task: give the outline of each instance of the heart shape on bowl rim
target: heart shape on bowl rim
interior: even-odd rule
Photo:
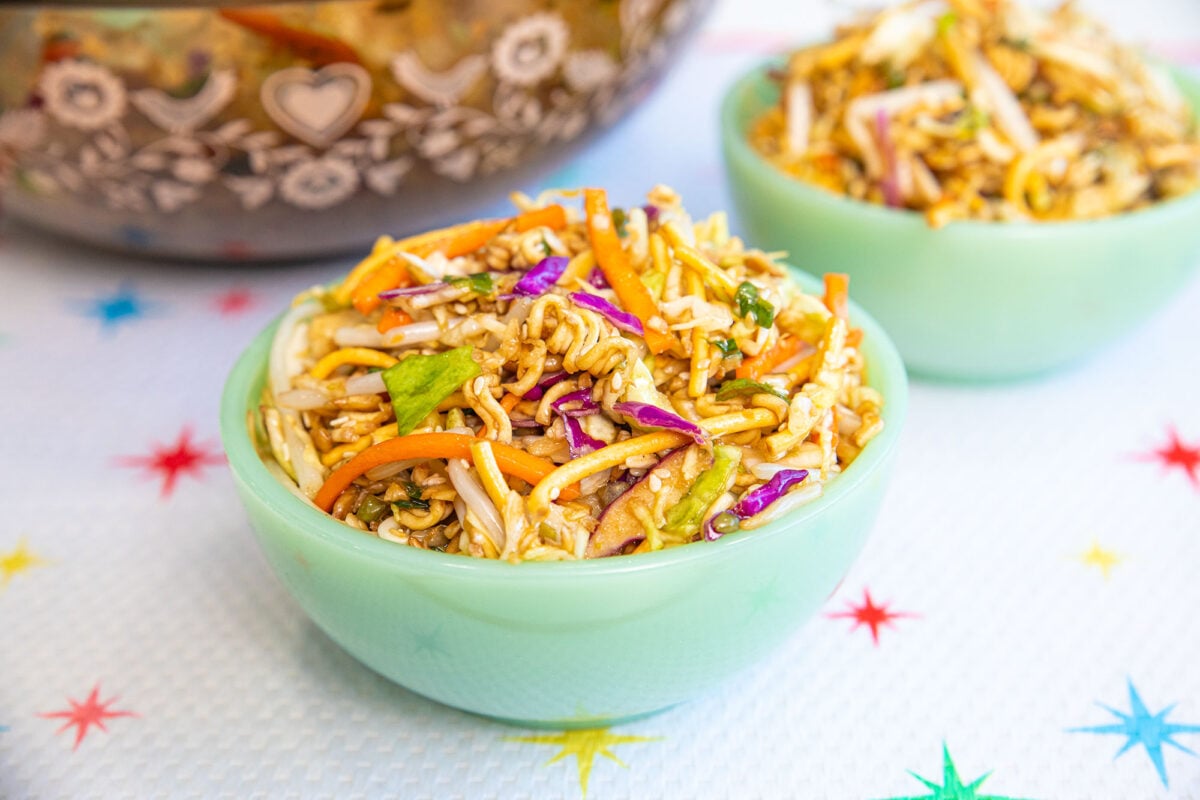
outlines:
[[[367,71],[357,64],[339,62],[314,70],[302,67],[292,67],[273,73],[263,81],[260,93],[263,107],[274,122],[287,132],[313,146],[324,147],[335,141],[358,121],[369,99],[372,81]]]

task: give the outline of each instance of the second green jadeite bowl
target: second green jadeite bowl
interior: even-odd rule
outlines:
[[[260,400],[274,325],[262,333],[237,362],[225,386],[221,409],[222,437],[237,488],[259,543],[277,577],[316,624],[362,663],[413,691],[456,708],[525,725],[556,727],[593,727],[662,710],[712,688],[782,645],[829,597],[865,543],[883,496],[907,408],[907,381],[899,354],[877,323],[852,304],[852,321],[863,329],[870,384],[883,393],[885,429],[839,477],[829,483],[823,496],[785,518],[756,530],[658,552],[578,562],[509,564],[400,546],[349,528],[301,500],[266,470],[251,430]],[[808,291],[820,292],[819,283],[806,275],[795,276]]]
[[[1134,212],[1096,220],[1054,223],[953,222],[939,230],[929,228],[922,214],[891,209],[835,195],[782,173],[756,152],[746,137],[752,122],[779,99],[777,85],[766,75],[773,63],[759,66],[736,82],[725,96],[721,110],[722,145],[734,204],[747,239],[763,249],[788,251],[790,262],[813,273],[836,271],[851,275],[851,294],[886,327],[911,371],[927,376],[963,380],[995,380],[1037,375],[1081,359],[1130,331],[1179,291],[1200,256],[1200,191]],[[1174,76],[1195,107],[1200,107],[1200,83],[1175,71]]]

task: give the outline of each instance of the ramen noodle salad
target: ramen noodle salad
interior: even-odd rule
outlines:
[[[693,223],[671,189],[652,189],[643,207],[611,208],[603,190],[550,192],[535,200],[515,194],[519,213],[507,219],[474,222],[397,241],[385,236],[339,285],[305,291],[280,321],[272,346],[257,432],[269,468],[305,498],[347,525],[398,544],[509,561],[578,559],[641,552],[755,529],[816,498],[882,429],[880,394],[866,384],[861,332],[847,316],[847,277],[826,274],[823,298],[804,293],[770,254],[747,248],[729,233],[723,213]]]
[[[1048,13],[1005,0],[917,0],[884,11],[839,29],[833,42],[796,51],[779,74],[782,102],[754,123],[750,136],[753,145],[782,170],[804,181],[859,200],[922,211],[935,228],[955,219],[1004,220],[1072,220],[1122,213],[1194,191],[1200,183],[1200,141],[1193,112],[1165,68],[1149,63],[1069,2]]]

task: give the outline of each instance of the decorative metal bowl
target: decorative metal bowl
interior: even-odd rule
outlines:
[[[464,217],[501,198],[511,188],[545,173],[639,101],[711,0],[329,0],[318,2],[246,6],[176,5],[156,8],[75,3],[50,7],[9,5],[0,8],[0,180],[6,212],[33,225],[96,244],[145,253],[203,259],[281,259],[331,254],[361,248],[381,233],[402,234]]]

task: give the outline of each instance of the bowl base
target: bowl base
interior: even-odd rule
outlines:
[[[570,718],[561,720],[530,720],[491,716],[484,714],[476,714],[476,716],[516,727],[543,730],[579,730],[609,728],[625,725],[657,715],[674,708],[680,704],[673,704],[659,709],[621,717],[590,716]]]

